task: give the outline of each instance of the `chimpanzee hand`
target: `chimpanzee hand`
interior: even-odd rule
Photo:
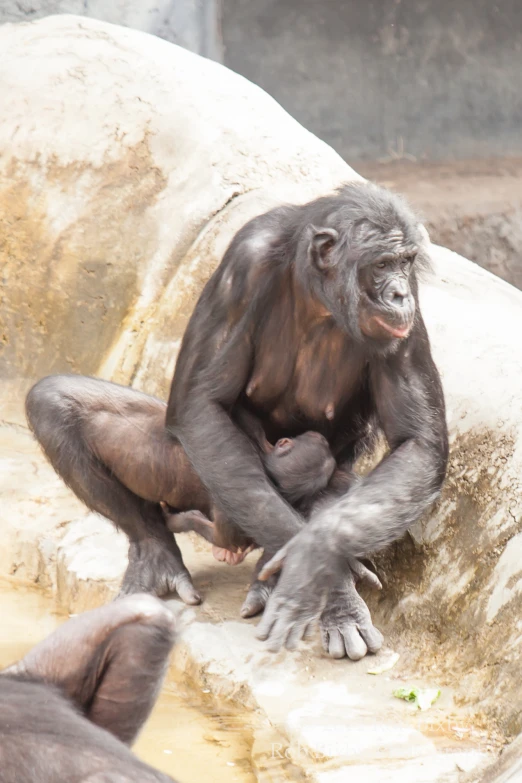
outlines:
[[[269,599],[262,619],[257,629],[256,636],[262,640],[269,639],[268,649],[275,652],[285,645],[289,649],[294,649],[306,632],[308,626],[321,612],[325,604],[330,587],[341,578],[344,560],[325,545],[324,527],[320,527],[311,522],[289,541],[263,569],[259,576],[260,580],[266,580],[284,566],[278,584]]]
[[[326,606],[320,618],[321,636],[324,650],[335,658],[341,658],[346,655],[352,660],[358,660],[365,656],[367,652],[375,653],[381,648],[383,641],[382,633],[373,626],[369,610],[362,598],[358,595],[355,585],[359,579],[365,579],[375,586],[382,587],[376,576],[360,562],[354,559],[343,578],[331,589]]]
[[[269,649],[276,652],[283,645],[293,650],[305,633],[310,622],[318,616],[322,607],[326,604],[321,617],[321,632],[324,648],[332,657],[340,658],[347,654],[354,661],[364,656],[367,651],[375,652],[381,647],[383,639],[381,633],[373,626],[368,608],[355,589],[355,582],[364,579],[380,590],[381,584],[376,575],[354,558],[350,558],[347,563],[331,552],[327,552],[325,546],[318,541],[321,530],[309,524],[283,548],[265,567],[260,574],[260,579],[267,579],[284,565],[279,584],[270,598],[256,635],[262,639],[269,639]]]
[[[278,581],[279,573],[276,569],[275,564],[279,559],[270,564],[271,576],[264,576],[263,580],[258,579],[259,575],[273,558],[274,556],[265,551],[256,565],[254,578],[249,588],[247,596],[241,608],[240,615],[245,618],[253,617],[263,611]],[[355,558],[350,557],[348,561],[348,565],[352,572],[356,583],[363,580],[376,589],[382,589],[382,585],[376,574]]]

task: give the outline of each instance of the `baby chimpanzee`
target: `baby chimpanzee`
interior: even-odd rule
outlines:
[[[258,447],[266,472],[284,497],[295,507],[316,497],[321,490],[325,489],[334,471],[336,464],[326,439],[319,433],[310,431],[293,438],[282,438],[272,445],[266,440],[263,430],[255,418],[241,410],[237,414],[238,423]],[[233,565],[239,563],[255,546],[255,542],[249,541],[245,548],[245,541],[240,539],[238,530],[230,524],[221,511],[213,505],[211,509],[212,521],[198,509],[174,514],[169,505],[163,504],[167,527],[174,533],[194,531],[214,545],[214,557]],[[183,451],[179,458],[183,465],[181,474],[190,467]]]

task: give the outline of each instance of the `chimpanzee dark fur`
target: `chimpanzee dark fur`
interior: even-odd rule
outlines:
[[[312,620],[320,614],[324,646],[332,656],[357,658],[380,647],[382,640],[355,588],[359,557],[397,540],[437,497],[445,475],[448,447],[443,391],[418,303],[417,271],[428,264],[424,232],[400,197],[368,183],[355,183],[302,206],[282,206],[250,221],[234,237],[220,265],[204,288],[187,327],[177,362],[166,415],[167,431],[181,443],[197,475],[228,523],[265,550],[258,570],[278,553],[253,583],[242,610],[244,617],[257,613],[270,599],[258,631],[272,649],[295,646]],[[107,477],[119,474],[117,466],[104,473],[97,455],[79,440],[79,428],[65,412],[74,402],[49,379],[31,390],[27,405],[29,419],[46,452],[49,439],[61,439],[63,459],[52,463],[82,500],[117,523],[131,540],[130,561],[124,585],[128,592],[146,589],[157,594],[176,588],[185,601],[199,600],[157,503]],[[337,466],[309,523],[278,492],[259,453],[235,416],[242,409],[256,418],[270,443],[314,430],[326,437]],[[351,471],[355,460],[379,428],[387,438],[390,452],[369,476],[358,480]],[[129,413],[140,427],[140,404],[136,398],[136,413]],[[131,452],[124,457],[125,471],[134,463]],[[283,563],[282,575],[272,595],[277,571]],[[86,427],[91,412],[85,408]]]

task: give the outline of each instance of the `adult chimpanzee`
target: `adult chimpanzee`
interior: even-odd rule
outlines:
[[[250,221],[234,238],[221,263],[205,287],[187,327],[177,361],[166,417],[167,429],[179,439],[197,473],[228,520],[265,550],[260,567],[281,549],[273,561],[253,583],[241,613],[247,617],[263,609],[275,582],[270,575],[284,563],[282,575],[266,609],[258,634],[270,640],[270,649],[295,646],[311,620],[320,613],[323,643],[332,656],[358,658],[383,642],[355,588],[353,560],[398,538],[436,498],[445,474],[448,448],[443,393],[418,305],[416,268],[427,264],[422,230],[406,205],[395,195],[368,183],[355,183],[305,205],[280,207]],[[123,584],[128,592],[147,586],[157,594],[174,585],[182,595],[193,588],[175,543],[168,541],[160,511],[125,491],[116,479],[93,471],[93,454],[86,452],[62,414],[72,403],[60,390],[38,385],[31,393],[28,408],[40,441],[51,428],[70,458],[68,472],[75,472],[78,487],[67,481],[84,501],[118,523],[131,539],[129,567]],[[270,482],[258,452],[233,417],[239,407],[255,414],[271,442],[315,429],[326,437],[338,464],[327,489],[332,504],[315,514],[307,525]],[[390,452],[369,476],[355,479],[352,464],[380,427],[389,442]],[[85,476],[89,473],[89,498],[85,498]]]
[[[438,495],[446,471],[448,443],[443,392],[419,308],[416,268],[428,262],[422,229],[402,199],[369,183],[345,185],[336,194],[299,206],[282,206],[248,222],[233,239],[221,263],[205,287],[187,326],[177,361],[166,417],[167,427],[180,439],[195,469],[228,519],[263,546],[266,554],[284,547],[260,575],[266,578],[284,562],[282,575],[266,607],[257,635],[269,639],[271,649],[294,646],[320,611],[323,641],[331,655],[358,657],[381,644],[345,563],[348,556],[360,557],[399,538]],[[274,489],[244,435],[235,425],[229,413],[237,402],[259,415],[270,440],[313,429],[326,435],[339,466],[330,483],[333,502],[306,525]],[[366,478],[354,481],[351,470],[355,459],[376,426],[383,430],[391,451]],[[258,611],[267,597],[259,580],[252,587],[245,606],[246,614]]]
[[[0,754],[2,783],[55,783],[59,781],[76,781],[83,783],[167,783],[173,779],[139,761],[128,749],[136,737],[156,701],[174,640],[174,617],[162,602],[149,595],[133,595],[70,620],[32,650],[23,660],[0,673]]]

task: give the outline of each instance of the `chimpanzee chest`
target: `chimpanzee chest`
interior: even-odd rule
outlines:
[[[258,410],[275,434],[297,432],[312,429],[328,433],[349,415],[355,415],[358,411],[358,402],[362,389],[366,387],[366,362],[348,336],[336,329],[315,329],[298,341],[285,340],[289,335],[280,335],[280,340],[274,344],[272,351],[264,349],[256,354],[254,367],[246,388],[246,394],[254,408]]]

